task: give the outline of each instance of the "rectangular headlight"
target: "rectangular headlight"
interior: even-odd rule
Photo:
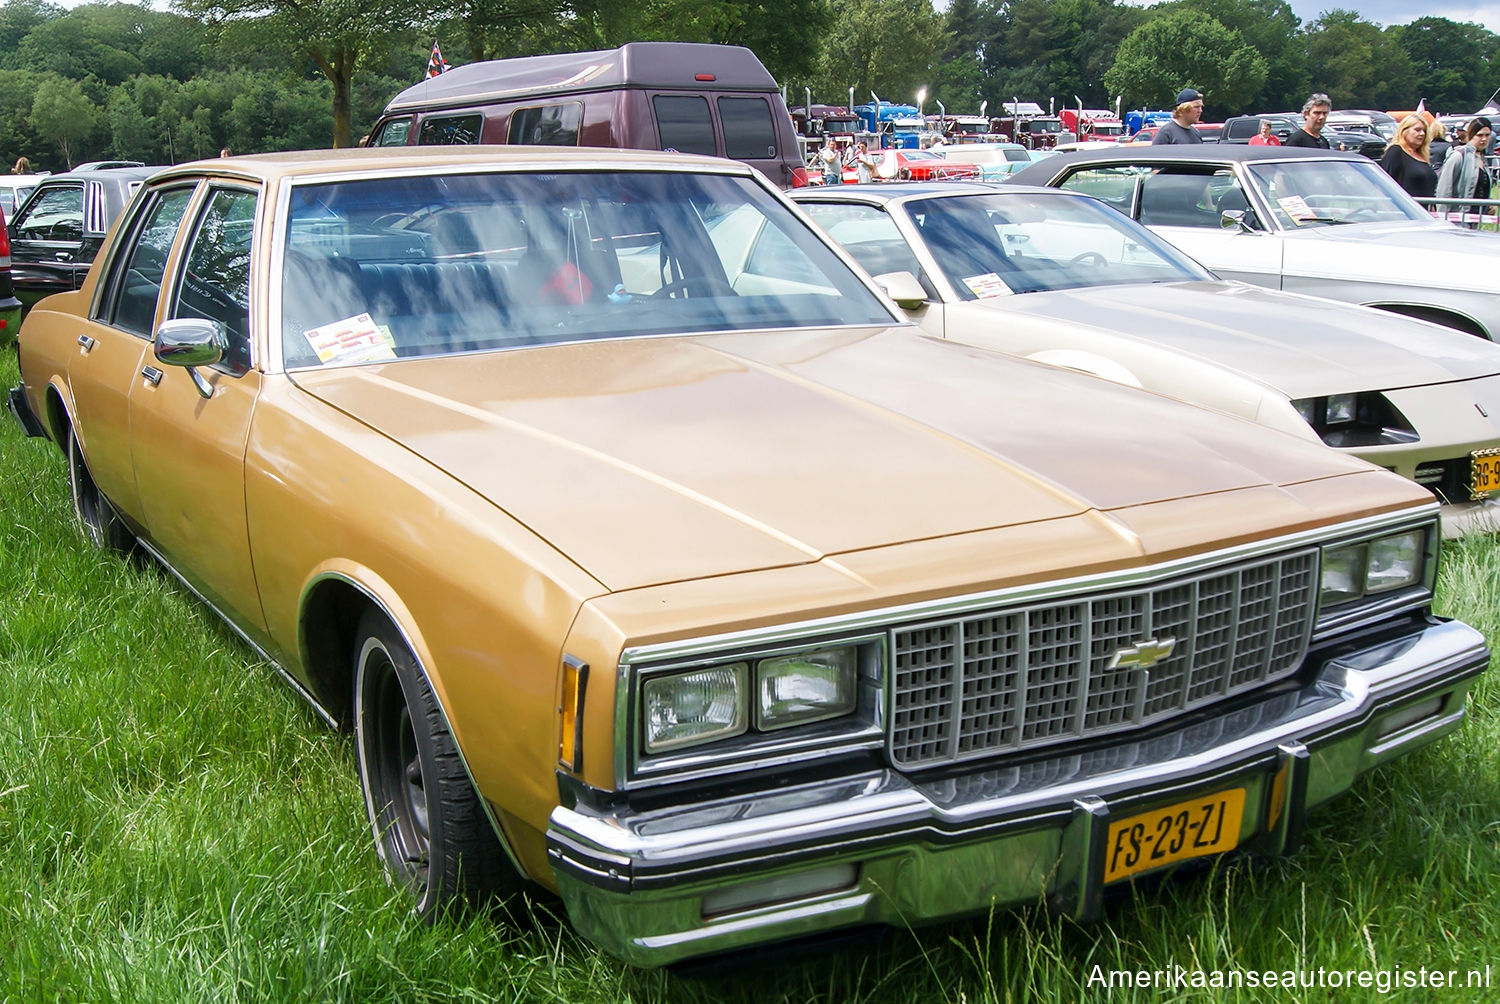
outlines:
[[[1378,593],[1418,583],[1422,580],[1425,555],[1425,533],[1419,529],[1402,534],[1380,538],[1369,543],[1369,559],[1365,589],[1366,593]]]
[[[741,662],[649,678],[643,684],[645,748],[648,754],[744,734],[748,728],[747,697],[748,663]]]
[[[1364,582],[1368,548],[1365,543],[1328,549],[1323,552],[1320,603],[1325,607],[1357,599],[1364,595]]]
[[[757,728],[766,731],[843,716],[854,711],[857,700],[857,647],[853,645],[760,660],[757,666],[760,699],[757,714]]]
[[[1358,543],[1324,549],[1322,557],[1322,575],[1320,587],[1320,605],[1327,607],[1373,595],[1421,584],[1425,581],[1427,554],[1427,528],[1419,528]]]

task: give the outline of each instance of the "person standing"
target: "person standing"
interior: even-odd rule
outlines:
[[[1491,141],[1493,129],[1490,118],[1479,116],[1471,120],[1464,129],[1469,141],[1451,146],[1436,184],[1435,195],[1439,198],[1481,199],[1490,197],[1490,179],[1483,160],[1485,151]],[[1438,204],[1438,210],[1443,213],[1461,211],[1464,207],[1458,204]]]
[[[1260,119],[1259,133],[1248,141],[1248,145],[1263,146],[1282,146],[1281,140],[1272,132],[1271,122],[1267,119]]]
[[[818,153],[818,160],[820,164],[822,180],[824,185],[842,183],[841,160],[839,152],[831,136],[825,139],[825,143]]]
[[[1438,177],[1430,162],[1430,136],[1428,124],[1422,116],[1412,113],[1399,122],[1396,134],[1388,146],[1380,161],[1382,168],[1411,196],[1428,199],[1434,195]]]
[[[1152,141],[1152,145],[1194,144],[1202,142],[1202,138],[1194,126],[1201,118],[1203,110],[1202,93],[1190,87],[1179,91],[1172,119],[1159,127]]]
[[[1299,129],[1293,130],[1283,145],[1290,147],[1299,147],[1321,149],[1330,149],[1330,141],[1322,133],[1331,109],[1331,101],[1328,95],[1320,92],[1312,94],[1303,105],[1304,125]]]
[[[1445,128],[1442,122],[1434,119],[1429,129],[1429,159],[1434,171],[1440,171],[1450,145]]]
[[[857,144],[854,155],[854,162],[858,183],[871,183],[874,179],[875,162],[869,153],[866,142],[862,141]]]

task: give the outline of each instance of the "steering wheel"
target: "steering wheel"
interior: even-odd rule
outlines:
[[[1075,256],[1071,260],[1071,264],[1084,265],[1093,268],[1105,267],[1109,264],[1108,259],[1100,252],[1091,250],[1083,252]]]
[[[718,295],[738,295],[731,284],[727,281],[718,277],[709,275],[695,275],[686,277],[667,283],[651,294],[652,299],[672,297],[679,292],[695,295],[713,296]]]

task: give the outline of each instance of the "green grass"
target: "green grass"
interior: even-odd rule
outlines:
[[[1087,983],[1092,969],[1403,969],[1492,967],[1500,984],[1500,744],[1494,682],[1481,679],[1464,732],[1364,779],[1349,795],[1313,815],[1302,854],[1269,864],[1229,866],[1167,882],[1108,905],[1104,922],[1083,927],[1032,908],[860,941],[816,954],[773,956],[727,972],[690,978],[624,967],[575,936],[546,900],[513,913],[423,924],[384,881],[366,827],[348,738],[328,730],[262,662],[161,571],[91,552],[73,528],[60,453],[40,440],[27,440],[7,417],[0,432],[0,800],[0,1002],[367,1001],[791,1002],[1212,1001],[1500,1000],[1500,991],[1250,990],[1143,989],[1106,992]],[[1445,552],[1439,606],[1495,637],[1500,628],[1500,563],[1492,540],[1474,540]],[[14,350],[0,350],[0,388],[16,383]]]

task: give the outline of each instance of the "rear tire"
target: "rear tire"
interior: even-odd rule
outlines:
[[[69,424],[65,450],[67,455],[70,489],[75,516],[84,535],[97,549],[128,554],[134,547],[134,537],[98,487],[89,471],[73,426]]]
[[[464,766],[441,709],[415,658],[389,621],[373,609],[361,618],[355,649],[355,732],[361,782],[376,846],[393,883],[412,892],[415,913],[428,918],[516,893],[522,882],[509,863]]]

